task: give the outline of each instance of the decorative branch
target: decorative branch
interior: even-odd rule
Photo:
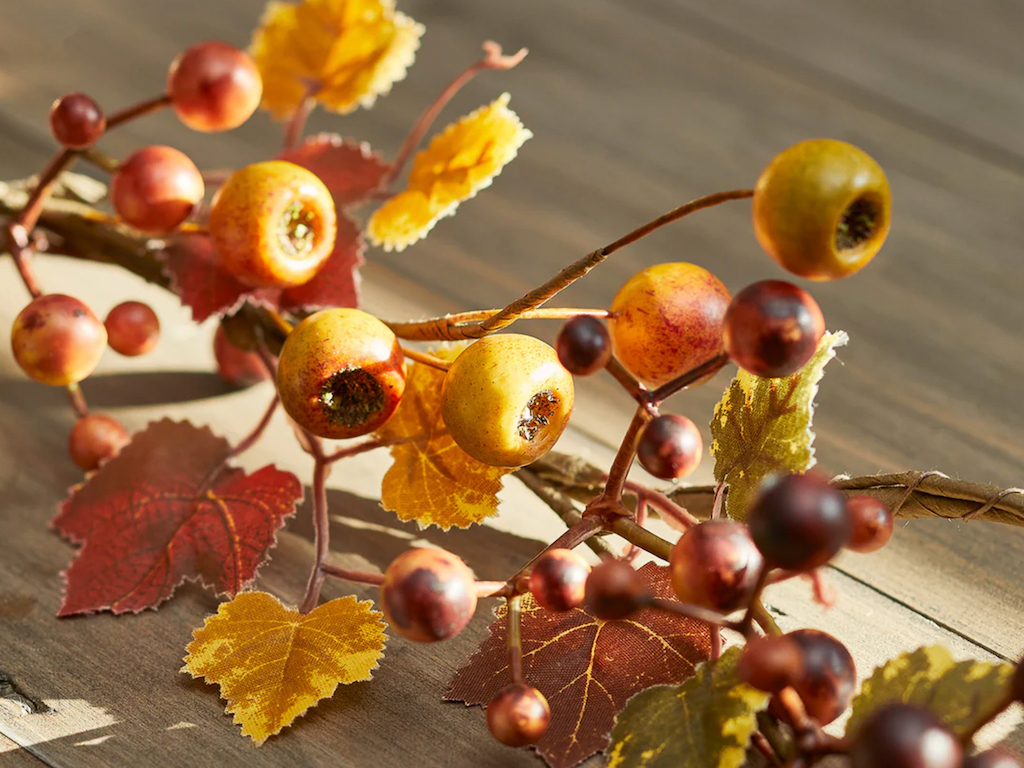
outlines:
[[[461,329],[465,327],[474,327],[481,322],[499,314],[502,310],[490,309],[450,314],[425,320],[400,322],[385,322],[398,337],[410,341],[451,341],[464,340]],[[611,314],[608,310],[584,308],[539,308],[523,312],[519,319],[528,320],[532,319],[543,320],[553,319],[562,320],[580,316],[607,318]]]

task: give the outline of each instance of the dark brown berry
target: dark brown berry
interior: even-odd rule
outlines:
[[[408,639],[420,642],[433,642],[448,639],[461,632],[472,618],[477,602],[477,598],[473,574],[463,561],[450,552],[436,549],[419,548],[407,551],[395,559],[387,568],[381,588],[381,607],[390,626],[397,632]]]
[[[619,560],[610,560],[594,567],[586,582],[585,599],[589,611],[596,617],[603,620],[614,620],[626,618],[641,607],[648,595],[646,586],[641,576],[626,562]]]
[[[852,522],[853,534],[846,548],[861,553],[870,553],[880,549],[890,540],[894,527],[894,521],[892,513],[888,506],[876,498],[864,495],[847,498],[847,509]]]
[[[611,358],[611,342],[608,330],[603,322],[597,318],[589,316],[580,316],[568,320],[562,328],[557,338],[555,346],[560,362],[573,375],[587,376],[603,369]]]
[[[856,687],[856,668],[852,656],[842,643],[827,633],[811,629],[804,629],[788,633],[785,637],[796,643],[802,654],[802,675],[792,686],[800,696],[808,715],[822,725],[826,725],[840,716],[850,704]]]
[[[69,438],[69,453],[75,464],[85,471],[95,470],[105,461],[116,455],[130,440],[129,432],[114,418],[100,414],[89,414],[79,419],[72,429]]]
[[[51,131],[56,140],[68,149],[80,150],[90,148],[103,134],[106,127],[106,118],[104,112],[91,97],[80,93],[74,93],[63,96],[52,104],[49,118]]]
[[[725,612],[730,612],[746,606],[752,597],[764,565],[763,557],[755,545],[746,526],[740,523],[718,520],[712,520],[690,527],[673,547],[670,560],[670,570],[673,589],[680,600]]]
[[[655,417],[643,430],[638,446],[637,455],[640,465],[656,478],[668,480],[681,478],[693,472],[699,465],[702,457],[703,445],[699,430],[691,420],[681,415],[668,414]]]
[[[536,601],[543,607],[549,610],[558,612],[571,610],[583,604],[587,579],[591,571],[590,565],[579,555],[569,549],[556,549],[547,552],[537,559],[530,572],[530,591]]]
[[[785,636],[755,638],[747,644],[742,653],[737,666],[737,674],[740,680],[757,689],[769,693],[776,693],[787,687],[793,686],[804,676],[803,655],[800,647],[792,638]]]
[[[522,684],[513,684],[501,690],[488,704],[486,712],[488,728],[495,739],[504,744],[513,747],[521,747],[534,744],[546,733],[550,720],[550,710],[547,700],[538,689]]]
[[[963,753],[960,742],[931,711],[905,704],[891,704],[873,713],[857,733],[850,751],[852,768],[961,768]]]

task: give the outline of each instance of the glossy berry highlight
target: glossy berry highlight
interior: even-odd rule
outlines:
[[[113,457],[130,442],[130,435],[121,423],[112,417],[100,414],[88,414],[78,420],[70,432],[69,441],[69,455],[77,466],[85,471],[95,470],[104,462]]]
[[[655,417],[644,427],[638,444],[637,455],[638,460],[645,470],[655,477],[666,480],[679,479],[693,472],[699,465],[702,457],[703,443],[699,430],[691,420],[683,416],[666,414]]]
[[[78,150],[86,149],[94,145],[102,136],[106,128],[106,117],[103,111],[91,97],[80,93],[72,93],[64,96],[54,102],[51,108],[49,118],[51,133],[60,144],[69,149]]]
[[[268,371],[257,353],[243,350],[234,345],[221,324],[214,335],[213,349],[219,375],[228,383],[235,387],[240,388],[248,387],[270,378]]]
[[[580,376],[588,376],[604,368],[610,360],[612,352],[610,337],[606,326],[600,319],[589,316],[581,316],[570,319],[564,324],[557,337],[555,346],[560,362],[570,373]]]
[[[762,173],[756,183],[752,204],[754,231],[762,247],[778,263],[793,274],[814,280],[832,280],[848,276],[863,268],[881,248],[889,231],[891,212],[891,196],[888,180],[877,162],[855,146],[836,140],[818,139],[801,142],[778,154]]]
[[[555,549],[547,552],[537,559],[530,572],[529,583],[531,594],[540,606],[548,610],[562,612],[576,608],[583,604],[587,579],[591,572],[591,567],[581,556],[569,549]]]
[[[136,301],[130,301],[119,304],[110,310],[104,323],[108,336],[108,345],[120,354],[126,356],[139,356],[147,353],[155,347],[160,337],[160,325],[158,317],[149,305]]]
[[[839,717],[850,704],[856,689],[856,670],[853,658],[845,646],[829,634],[814,629],[802,629],[784,635],[799,647],[802,658],[802,674],[792,685],[802,700],[808,715],[822,725],[826,725]]]
[[[80,381],[91,374],[98,364],[107,343],[107,331],[87,305],[75,298],[60,294],[48,294],[35,299],[20,312],[12,327],[11,340],[12,352],[17,363],[30,378],[47,385],[64,386]]]
[[[616,620],[625,618],[641,608],[648,596],[647,588],[638,572],[627,563],[620,560],[610,560],[595,566],[587,580],[585,590],[585,601],[588,609],[596,618],[604,620]]]
[[[474,574],[463,561],[453,554],[443,550],[419,548],[404,552],[389,565],[385,572],[380,594],[380,605],[390,626],[405,638],[419,642],[433,642],[449,639],[462,631],[472,618],[477,602]]]
[[[788,376],[803,367],[813,356],[825,331],[824,317],[813,297],[801,288],[785,281],[767,280],[750,285],[735,296],[726,315],[724,327],[724,346],[733,361],[740,367],[757,376],[768,378]]]
[[[336,308],[315,313],[298,324],[286,338],[279,357],[277,383],[282,405],[290,417],[300,426],[316,436],[332,439],[357,437],[376,430],[389,419],[397,408],[405,389],[404,354],[395,335],[383,322],[363,311],[349,308]]]
[[[881,708],[872,714],[857,733],[850,751],[851,768],[961,768],[963,750],[957,737],[929,710],[905,704],[893,704]]]
[[[764,565],[764,560],[754,543],[746,526],[732,521],[710,520],[689,528],[674,545],[670,559],[670,573],[673,590],[681,601],[703,606],[717,611],[730,612],[747,606],[754,593]]]
[[[458,446],[478,461],[497,467],[520,467],[535,461],[551,449],[566,428],[574,403],[573,377],[561,364],[554,349],[536,338],[518,334],[501,334],[482,338],[464,350],[451,365],[445,377],[442,392],[444,422]]]
[[[119,167],[112,177],[110,189],[111,201],[116,212],[126,223],[146,233],[158,234],[170,232],[183,223],[204,196],[205,188],[201,174],[192,161],[182,152],[168,146],[149,146],[132,153]]]
[[[550,722],[550,708],[544,695],[538,689],[522,684],[512,684],[499,692],[488,704],[486,714],[488,729],[496,740],[510,747],[522,747],[534,744],[546,733]]]
[[[846,499],[847,510],[852,522],[852,536],[846,547],[852,551],[866,553],[874,552],[884,547],[891,537],[894,529],[894,521],[892,513],[888,506],[876,498],[869,496],[856,496]]]
[[[173,109],[183,123],[194,130],[205,132],[216,132],[230,130],[242,124],[254,113],[260,102],[262,94],[262,79],[254,61],[247,53],[224,42],[211,41],[193,45],[177,57],[170,67],[167,80],[167,91]]]

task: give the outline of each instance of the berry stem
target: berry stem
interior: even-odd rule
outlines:
[[[507,599],[506,644],[509,656],[509,665],[511,681],[514,684],[523,684],[521,630],[521,595],[515,595]]]
[[[306,95],[285,127],[283,142],[283,149],[288,150],[297,146],[302,139],[305,127],[309,117],[316,105],[316,101],[313,97],[314,89],[310,88]]]
[[[754,620],[768,636],[781,636],[783,632],[766,608],[760,599],[756,599],[751,604],[750,609]]]
[[[163,95],[135,104],[110,115],[106,122],[106,133],[121,125],[171,105],[171,97],[167,93]]]
[[[588,541],[602,530],[602,523],[595,518],[583,518],[573,525],[563,534],[533,557],[525,566],[506,582],[512,594],[523,592],[529,587],[524,583],[534,563],[544,554],[555,549],[574,549],[578,546]]]
[[[516,477],[553,510],[557,513],[570,529],[580,524],[584,519],[582,514],[573,504],[568,496],[547,483],[529,468],[517,472]],[[590,537],[585,542],[595,554],[603,558],[615,557],[615,553],[600,537]]]
[[[325,575],[323,568],[329,553],[329,540],[330,532],[326,486],[326,481],[330,473],[331,465],[327,462],[320,439],[306,432],[304,436],[307,447],[314,457],[313,490],[313,515],[315,535],[316,562],[311,572],[304,598],[300,607],[300,613],[307,614],[315,608],[318,602]]]
[[[735,622],[731,622],[724,614],[696,605],[653,596],[645,599],[644,606],[671,613],[704,622],[714,629],[718,629],[722,627],[735,628]],[[712,654],[712,660],[718,657]]]
[[[721,517],[723,509],[725,492],[727,486],[724,481],[718,483],[715,487],[711,515],[711,519],[715,520]]]
[[[68,149],[63,149],[53,156],[39,176],[36,185],[14,223],[20,224],[28,234],[35,228],[46,202],[50,196],[60,174],[72,165],[77,156],[75,151]]]
[[[514,591],[507,582],[491,581],[475,581],[477,598],[500,597],[509,597]]]
[[[637,495],[637,501],[636,512],[634,518],[638,525],[643,526],[646,521],[648,512],[648,504],[646,499],[642,496]],[[630,543],[628,549],[622,554],[622,559],[629,563],[633,563],[642,551],[639,547],[634,544]]]
[[[88,148],[90,149],[80,150],[81,159],[109,174],[113,174],[118,168],[120,164],[118,160],[94,148]]]
[[[647,405],[649,393],[646,387],[633,376],[621,363],[613,354],[606,365],[605,369],[639,405]]]
[[[712,661],[716,661],[720,658],[722,651],[721,627],[713,624],[710,627],[710,652],[709,659]]]
[[[687,528],[699,524],[699,520],[664,494],[635,482],[626,480],[624,484],[624,489],[630,491],[658,510],[662,515],[670,517],[678,523]],[[638,518],[637,519],[638,524],[643,522]]]
[[[78,383],[70,383],[66,388],[68,393],[69,401],[78,418],[84,418],[90,413],[83,393]]]
[[[374,573],[344,569],[324,562],[320,567],[320,571],[325,575],[347,581],[369,585],[378,586],[382,584],[384,580],[384,575],[380,573]]]
[[[597,511],[606,509],[610,506],[615,507],[620,507],[623,490],[627,477],[635,456],[642,430],[651,418],[651,413],[642,405],[637,408],[624,436],[607,476],[605,488],[588,506],[588,511]]]
[[[461,328],[466,327],[474,328],[480,322],[496,315],[502,311],[498,309],[468,311],[420,321],[398,322],[385,322],[398,337],[410,341],[454,341],[469,338],[461,334]],[[562,320],[580,316],[606,318],[610,316],[609,310],[585,308],[539,308],[521,313],[520,319],[531,319],[546,320],[551,319]]]
[[[665,561],[669,560],[673,546],[672,543],[662,538],[639,525],[633,520],[627,517],[617,517],[607,524],[606,528],[647,552]]]
[[[524,48],[510,56],[503,55],[501,47],[492,41],[486,41],[483,45],[484,57],[470,66],[457,76],[435,99],[417,119],[401,146],[382,186],[387,187],[400,176],[409,159],[447,103],[470,81],[483,70],[507,70],[516,66],[529,52]]]
[[[432,355],[415,350],[403,347],[403,352],[404,356],[418,363],[424,364],[435,369],[447,372],[450,367],[450,362],[443,360]]]
[[[707,361],[701,365],[685,373],[650,392],[649,399],[653,404],[658,405],[672,395],[700,380],[715,373],[729,362],[729,356],[724,352]]]
[[[253,446],[259,439],[269,424],[279,404],[279,398],[276,391],[264,414],[251,433],[239,442],[231,451],[228,455],[227,459],[235,458],[243,453]]]
[[[755,731],[751,737],[751,743],[765,758],[773,768],[783,768],[782,762],[765,735],[759,731]]]
[[[326,456],[325,459],[326,463],[331,464],[343,459],[383,447],[388,447],[389,444],[375,439],[370,439],[365,441],[348,446]]]
[[[27,230],[16,222],[7,224],[7,231],[8,249],[12,256],[20,276],[29,294],[35,299],[43,295],[43,291],[32,269],[31,259],[33,251],[29,244]]]

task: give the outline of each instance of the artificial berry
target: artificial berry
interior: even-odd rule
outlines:
[[[535,744],[547,731],[550,721],[550,708],[544,695],[538,689],[522,684],[512,684],[501,690],[488,704],[486,714],[488,729],[496,740],[508,746],[519,747]]]
[[[853,532],[851,519],[842,494],[830,485],[826,479],[816,474],[788,475],[774,481],[767,481],[752,504],[748,514],[748,523],[753,540],[770,566],[796,571],[809,571],[824,564],[838,553],[850,540]]]
[[[560,362],[572,374],[582,376],[590,375],[604,368],[611,357],[611,340],[605,324],[600,320],[591,316],[579,316],[569,320],[564,324],[557,337],[555,346]]]
[[[169,232],[183,223],[204,196],[205,188],[201,173],[187,156],[178,150],[165,146],[149,146],[134,152],[118,168],[111,179],[110,194],[114,209],[125,222],[144,232],[157,234]]]
[[[80,93],[72,93],[64,96],[54,102],[51,108],[49,118],[51,131],[55,139],[66,148],[76,150],[88,149],[104,134],[106,126],[106,117],[103,111],[91,97]]]
[[[890,508],[878,499],[867,495],[848,498],[846,504],[852,523],[852,536],[846,547],[854,552],[869,553],[882,548],[889,540],[894,530],[894,520]]]
[[[759,377],[774,378],[791,375],[805,365],[814,354],[825,331],[824,319],[819,307],[811,295],[787,281],[767,280],[750,285],[735,296],[725,317],[724,346],[733,361],[741,368]]]
[[[262,79],[254,62],[248,54],[224,42],[210,41],[193,45],[178,56],[170,66],[167,81],[167,92],[174,110],[182,122],[192,129],[203,132],[214,132],[230,130],[242,124],[254,113],[260,102],[262,94]]]
[[[104,323],[108,336],[108,345],[122,356],[140,356],[152,350],[158,342],[160,333],[160,322],[154,311],[147,304],[136,301],[129,301],[119,304],[110,310]]]
[[[564,431],[573,407],[574,391],[572,375],[561,365],[554,349],[536,338],[518,334],[504,334],[482,338],[464,350],[453,362],[445,377],[442,391],[444,423],[458,446],[475,459],[491,466],[517,467],[529,464],[547,453]]]
[[[670,558],[670,573],[673,589],[680,600],[720,611],[730,612],[746,606],[753,595],[764,566],[764,560],[754,543],[746,526],[738,522],[711,520],[689,528],[674,545]]]
[[[277,383],[282,406],[298,425],[317,436],[334,439],[351,438],[369,433],[383,425],[397,408],[405,389],[404,353],[394,334],[383,322],[363,311],[349,308],[323,310],[308,317],[290,332],[280,352],[277,375]]]
[[[571,610],[584,604],[586,580],[591,572],[591,566],[580,556],[569,549],[554,549],[545,553],[534,562],[530,574],[529,582],[531,594],[539,605],[549,610],[559,612]]]
[[[761,174],[755,186],[752,206],[754,230],[761,245],[782,267],[797,275],[814,280],[831,280],[848,276],[865,266],[882,246],[889,230],[891,211],[891,195],[888,182],[880,166],[868,155],[856,147],[841,141],[821,139],[801,142],[778,154]]]
[[[114,418],[99,414],[88,414],[77,421],[71,431],[69,438],[69,453],[75,464],[85,471],[95,470],[105,461],[116,455],[130,440],[129,434],[122,424]]]
[[[800,647],[792,638],[785,636],[765,636],[748,642],[737,664],[737,676],[743,682],[759,690],[769,693],[777,693],[784,688],[794,686],[803,676],[803,654]]]
[[[241,388],[248,387],[270,378],[267,368],[258,354],[242,350],[234,345],[228,337],[222,324],[215,333],[213,348],[219,375],[227,382],[233,386]]]
[[[255,287],[289,287],[308,282],[329,258],[335,243],[337,221],[333,199],[325,185],[315,174],[295,164],[282,161],[267,161],[250,165],[235,172],[218,191],[212,204],[209,222],[210,233],[219,265],[244,284]]]
[[[822,725],[826,725],[840,716],[850,704],[856,687],[856,670],[853,658],[845,646],[829,634],[814,629],[803,629],[789,633],[785,636],[799,647],[802,658],[802,673],[792,685],[800,697],[808,715]]]
[[[892,704],[875,710],[859,730],[850,749],[851,768],[961,768],[963,752],[960,740],[929,710],[905,704]]]
[[[608,328],[612,341],[614,353],[623,366],[650,388],[662,385],[710,360],[722,352],[722,326],[731,295],[717,277],[701,267],[686,263],[668,263],[650,267],[633,276],[619,291],[612,302]]]
[[[1006,750],[997,748],[976,754],[965,759],[961,768],[1024,768],[1024,762],[1016,755]]]
[[[107,342],[107,331],[87,305],[75,298],[60,294],[48,294],[35,299],[20,312],[13,325],[11,337],[12,350],[16,362],[29,377],[44,384],[63,386],[80,381],[90,375],[98,364]]]
[[[681,415],[659,415],[649,422],[643,430],[637,447],[637,458],[645,470],[655,477],[666,480],[678,479],[691,473],[698,467],[702,457],[703,445],[699,430],[691,420]]]
[[[585,590],[585,602],[591,614],[601,620],[614,620],[626,618],[637,610],[642,607],[649,593],[641,575],[626,562],[619,560],[610,560],[595,566],[587,580]]]
[[[406,551],[394,560],[385,571],[381,592],[381,607],[390,626],[405,638],[419,642],[434,642],[451,638],[463,630],[472,617],[478,602],[473,573],[464,562],[452,553],[437,549],[419,548]]]

